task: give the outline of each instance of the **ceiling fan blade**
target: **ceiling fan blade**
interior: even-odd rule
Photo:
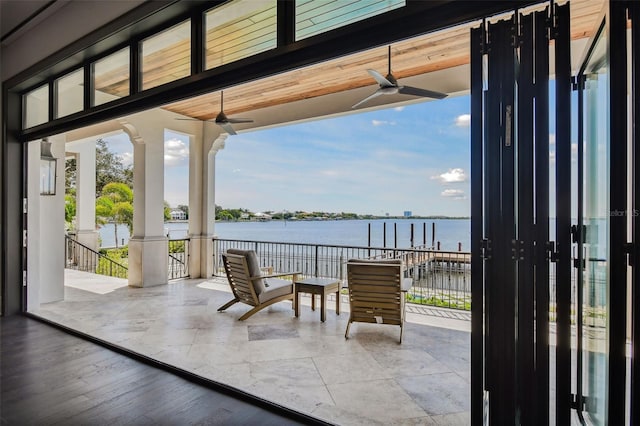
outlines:
[[[380,90],[378,90],[372,94],[371,95],[352,106],[352,110],[353,109],[370,100],[379,96],[383,94]]]
[[[424,97],[438,99],[442,99],[448,96],[447,94],[439,92],[408,86],[400,86],[398,92],[404,94]]]
[[[203,120],[195,118],[175,118],[175,120],[186,121],[199,121],[212,122],[215,120]]]
[[[223,128],[229,135],[235,135],[237,134],[231,125],[228,121],[224,122],[217,122],[217,124]]]
[[[378,72],[372,69],[367,69],[367,71],[376,81],[381,86],[385,86],[383,87],[390,86],[395,86],[394,84],[381,74]]]
[[[241,123],[252,123],[253,121],[252,119],[244,118],[227,118],[227,122],[230,123],[236,123],[234,124]]]

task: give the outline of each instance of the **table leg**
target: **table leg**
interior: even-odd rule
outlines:
[[[311,293],[311,305],[312,311],[315,311],[315,294],[313,293]]]
[[[339,289],[336,293],[336,314],[338,315],[340,314],[341,296],[340,291]]]
[[[294,303],[295,317],[299,317],[299,291],[296,289],[294,293],[294,299],[295,299]]]
[[[320,297],[321,297],[321,322],[325,322],[326,318],[326,294],[323,292]]]

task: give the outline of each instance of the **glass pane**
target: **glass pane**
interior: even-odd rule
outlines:
[[[209,69],[266,51],[277,47],[277,21],[276,17],[277,9],[275,0],[239,0],[211,10],[206,13],[205,58],[205,68]]]
[[[191,71],[191,25],[190,21],[186,21],[173,27],[143,41],[142,44],[142,89],[144,90],[164,84],[190,75]]]
[[[129,87],[130,83],[130,52],[128,47],[113,54],[98,61],[93,64],[94,92],[93,96],[94,98],[93,105],[100,105],[109,101],[130,95]]]
[[[406,0],[342,0],[328,1],[306,0],[296,0],[296,32],[295,39],[299,40],[337,28],[374,16],[405,6]]]
[[[40,167],[40,195],[56,195],[56,166],[57,160],[53,160],[41,160]]]
[[[49,85],[44,85],[30,92],[23,97],[24,109],[24,117],[23,124],[24,128],[28,128],[48,122],[49,91]]]
[[[586,229],[584,249],[585,253],[585,262],[583,292],[583,303],[584,345],[583,358],[585,379],[583,392],[586,397],[586,411],[594,424],[605,424],[607,369],[607,340],[606,325],[608,316],[607,301],[609,254],[608,242],[609,238],[609,216],[615,213],[609,211],[609,104],[608,78],[609,74],[606,52],[606,37],[602,31],[585,68],[584,113],[584,222]]]
[[[83,100],[84,74],[82,68],[61,78],[56,81],[56,99],[57,103],[56,118],[63,117],[83,110]]]

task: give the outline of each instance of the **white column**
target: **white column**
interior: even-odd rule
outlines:
[[[67,152],[71,152],[75,153],[76,163],[76,228],[77,240],[82,244],[96,251],[99,249],[98,244],[98,232],[95,225],[95,203],[96,195],[95,191],[96,181],[96,143],[94,138],[89,140],[75,141],[67,145]]]
[[[28,310],[38,310],[39,304],[64,300],[64,267],[65,261],[64,234],[65,148],[65,136],[54,136],[50,138],[52,155],[57,158],[56,178],[56,195],[40,195],[39,179],[40,165],[40,141],[29,142],[28,151],[29,171],[28,178],[27,241],[28,259],[27,272]],[[19,256],[19,252],[14,255]]]
[[[215,235],[215,157],[218,151],[224,148],[226,139],[229,134],[207,135],[205,131],[205,141],[203,158],[202,187],[203,200],[202,205],[202,220],[201,263],[201,276],[206,277],[212,276],[215,272],[213,238]],[[212,141],[207,143],[207,140]]]
[[[202,248],[205,243],[206,236],[202,236],[202,204],[203,198],[202,189],[203,151],[204,138],[201,131],[197,136],[191,136],[189,143],[189,214],[188,233],[190,240],[189,270],[190,278],[198,278],[202,277],[201,259]]]
[[[132,142],[134,147],[134,162],[133,166],[134,182],[134,204],[133,235],[129,241],[129,263],[128,278],[130,286],[139,287],[146,287],[167,284],[168,280],[168,244],[164,229],[163,203],[164,199],[164,127],[153,122],[142,120],[129,119],[119,121]]]

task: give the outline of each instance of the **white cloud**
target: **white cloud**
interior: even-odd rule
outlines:
[[[550,145],[554,145],[556,142],[556,135],[554,133],[550,133],[549,136],[549,143]]]
[[[394,110],[398,112],[402,111],[406,108],[403,106],[398,106],[400,107],[395,107]]]
[[[177,139],[173,138],[165,141],[165,150],[164,155],[165,165],[169,167],[181,165],[185,164],[188,160],[189,155],[189,151],[188,147],[186,143]]]
[[[446,190],[442,191],[441,196],[445,197],[452,198],[455,200],[462,200],[466,199],[466,197],[463,190],[457,189],[444,189]]]
[[[133,164],[133,152],[125,152],[120,154],[119,155],[122,163],[125,167],[130,166]]]
[[[455,125],[459,127],[469,127],[470,125],[471,115],[469,114],[463,114],[456,117],[455,121]]]
[[[433,176],[431,179],[439,180],[442,184],[451,183],[455,183],[464,182],[467,180],[467,176],[462,168],[454,168],[448,170],[448,171],[437,176]]]
[[[378,126],[385,125],[395,125],[396,123],[395,121],[377,120],[373,119],[372,121],[372,125],[376,127]]]

